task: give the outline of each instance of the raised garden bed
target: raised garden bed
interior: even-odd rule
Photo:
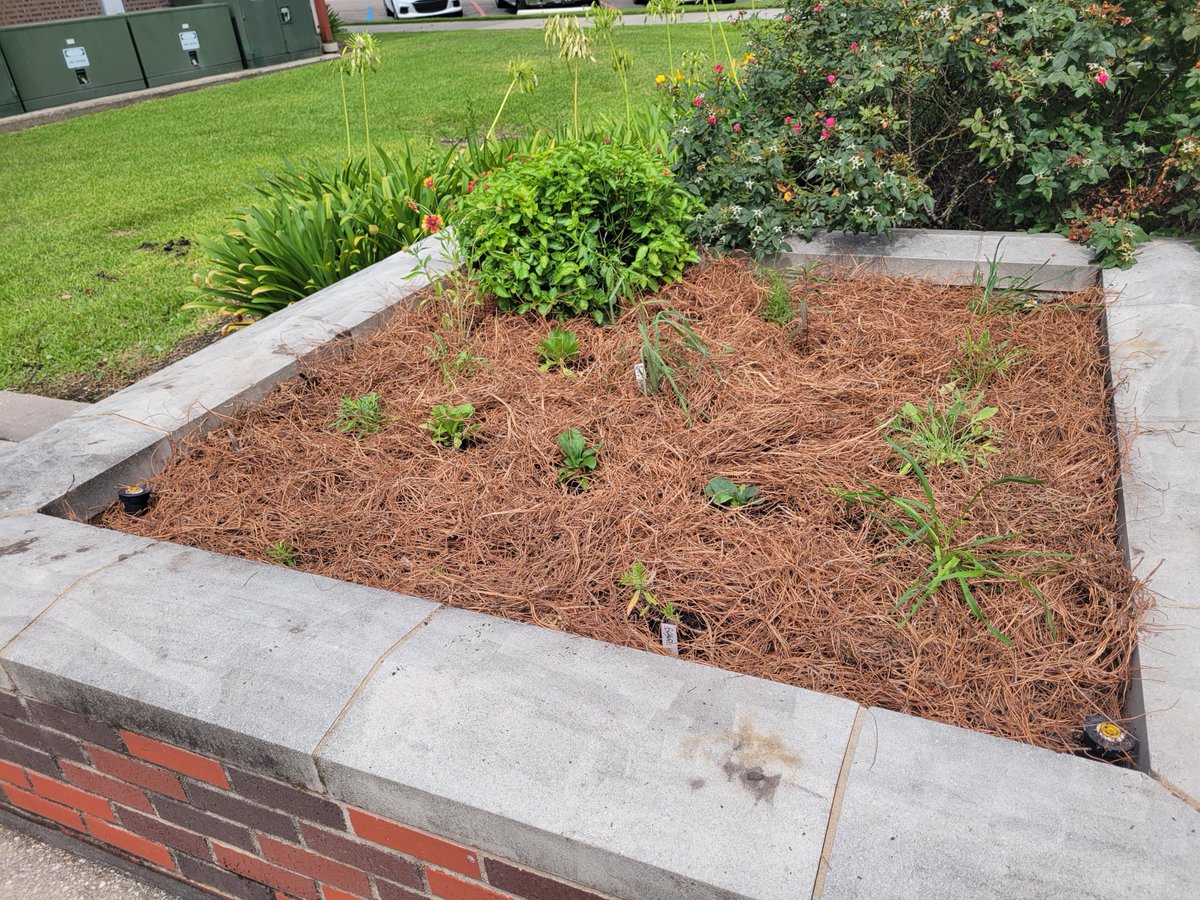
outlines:
[[[445,329],[445,298],[397,315],[377,333],[316,362],[213,431],[190,439],[153,481],[155,505],[140,519],[109,509],[101,521],[122,531],[261,560],[661,653],[655,610],[633,609],[620,577],[639,561],[654,573],[653,593],[679,610],[681,657],[1057,749],[1075,749],[1085,715],[1121,716],[1137,629],[1145,608],[1117,545],[1117,454],[1110,417],[1098,291],[1041,302],[1032,311],[979,315],[980,288],[948,287],[891,276],[841,272],[795,285],[792,300],[807,307],[807,327],[778,327],[761,317],[767,290],[740,260],[725,259],[697,266],[658,299],[687,315],[714,352],[715,367],[696,364],[686,389],[688,413],[670,396],[644,396],[633,376],[640,343],[636,310],[608,328],[569,322],[583,345],[572,374],[540,370],[536,346],[556,324],[473,307],[467,328]],[[905,624],[893,606],[930,560],[837,492],[875,485],[897,496],[920,498],[921,486],[884,442],[882,426],[908,401],[924,407],[951,378],[966,331],[978,338],[984,330],[1027,355],[983,387],[996,449],[979,464],[929,467],[929,481],[943,515],[951,519],[987,481],[1005,474],[1044,480],[1043,484],[1001,484],[985,492],[961,531],[962,540],[1018,532],[992,548],[1065,553],[1055,560],[1015,557],[1011,571],[1055,570],[1031,576],[1052,616],[1026,584],[985,580],[974,593],[988,622],[1013,644],[998,640],[947,584]],[[461,450],[437,447],[421,427],[435,405],[473,403],[479,433]],[[560,484],[558,435],[572,427],[600,448],[598,467],[584,491]],[[356,438],[333,429],[342,399],[377,393],[386,419],[378,432]],[[709,504],[703,489],[714,476],[759,487],[761,504],[730,511]],[[445,368],[462,351],[480,360],[456,373]],[[446,341],[440,362],[432,352],[435,331]]]

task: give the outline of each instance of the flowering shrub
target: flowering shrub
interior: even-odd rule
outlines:
[[[934,0],[837,0],[819,3],[791,1],[781,19],[748,23],[746,60],[733,72],[718,58],[704,77],[659,85],[674,95],[678,178],[710,208],[696,223],[696,236],[716,248],[745,247],[760,255],[780,249],[783,233],[820,227],[877,233],[899,224],[927,223],[940,227],[1058,229],[1093,245],[1108,263],[1127,264],[1145,228],[1188,229],[1200,218],[1196,176],[1200,158],[1200,73],[1200,5],[1193,0],[1130,0],[1123,4],[1085,0],[938,2]]]
[[[656,149],[602,139],[587,139],[561,144],[522,160],[515,160],[497,173],[477,181],[472,192],[462,199],[455,231],[481,284],[495,295],[501,308],[552,316],[590,315],[599,322],[614,314],[617,300],[643,290],[653,290],[679,277],[685,264],[697,257],[685,234],[686,224],[696,213],[696,201],[677,185]]]

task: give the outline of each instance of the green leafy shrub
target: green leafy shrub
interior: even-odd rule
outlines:
[[[679,278],[685,264],[698,258],[684,231],[696,203],[676,184],[653,149],[596,140],[583,140],[554,146],[523,161],[511,162],[464,197],[456,232],[481,283],[496,296],[501,309],[565,317],[589,315],[599,322],[614,316],[619,298],[654,289]]]
[[[662,85],[674,95],[678,178],[708,207],[694,233],[713,248],[750,248],[758,256],[780,249],[785,233],[821,227],[875,233],[900,225],[926,223],[940,227],[1057,230],[1094,245],[1108,263],[1128,264],[1145,228],[1193,229],[1200,217],[1196,178],[1200,157],[1200,69],[1196,68],[1200,10],[1194,0],[1127,0],[1122,4],[1061,0],[946,3],[942,0],[838,0],[829,4],[791,0],[782,19],[753,22],[747,30],[748,60],[734,74],[719,57],[702,79]]]
[[[272,313],[407,247],[427,234],[440,230],[463,178],[457,149],[424,162],[408,144],[395,157],[382,152],[373,172],[364,159],[352,159],[333,167],[309,161],[294,164],[285,160],[284,172],[268,177],[256,190],[262,198],[237,215],[237,227],[216,239],[200,242],[213,267],[204,278],[194,278],[202,296],[187,306],[214,309],[253,320]]]

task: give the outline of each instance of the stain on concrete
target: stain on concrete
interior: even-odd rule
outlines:
[[[28,551],[31,546],[40,539],[36,537],[16,541],[0,547],[0,557],[20,555]]]
[[[698,778],[693,778],[688,782],[692,790],[698,790],[706,785],[706,779],[697,777]]]
[[[715,763],[728,782],[736,782],[754,797],[755,803],[772,803],[780,784],[791,779],[800,766],[800,757],[789,749],[777,732],[766,733],[758,731],[748,717],[742,717],[734,728],[688,739],[681,746],[681,754],[690,759],[698,758],[704,761]],[[703,778],[695,778],[690,783],[694,790],[706,783]]]

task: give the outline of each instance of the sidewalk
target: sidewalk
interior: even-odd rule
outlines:
[[[19,442],[54,425],[77,412],[88,407],[88,404],[29,394],[0,391],[0,453]]]

